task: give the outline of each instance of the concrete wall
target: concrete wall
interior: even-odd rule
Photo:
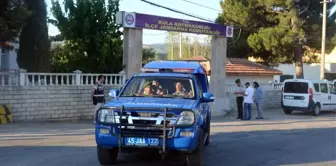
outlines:
[[[91,119],[93,114],[92,110],[93,108],[92,102],[90,98],[90,94],[91,86],[0,86],[0,104],[10,104],[12,114],[14,121],[40,121],[59,120],[82,119]],[[280,108],[280,90],[271,90],[269,91],[265,91],[265,97],[267,100],[265,103],[265,111],[269,108]],[[230,92],[226,92],[226,96],[228,96],[228,100],[227,102],[232,110],[236,110],[235,96]],[[106,87],[106,93],[113,87]]]
[[[229,84],[235,84],[235,80],[239,78],[240,79],[242,83],[249,82],[251,83],[255,81],[259,83],[259,84],[262,83],[269,83],[270,81],[274,81],[274,76],[226,76],[226,83]],[[210,83],[210,77],[212,76],[208,76],[208,79]]]
[[[268,109],[281,108],[281,90],[272,90],[268,91],[265,91],[265,96],[264,94],[265,101],[263,106],[265,112]],[[236,99],[235,95],[233,95],[233,92],[226,92],[226,96],[227,95],[229,99],[228,101],[225,101],[225,103],[230,105],[231,111],[233,110],[233,112],[237,112],[237,108]],[[253,104],[252,109],[253,109],[253,113],[252,113],[255,117],[256,113],[256,108],[255,104]]]

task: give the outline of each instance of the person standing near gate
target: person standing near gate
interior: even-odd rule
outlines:
[[[245,82],[246,88],[244,96],[244,118],[242,119],[247,120],[251,120],[252,116],[252,108],[254,92],[254,88],[251,87],[249,82],[247,82],[246,84]]]
[[[99,75],[98,77],[98,81],[94,84],[91,95],[94,107],[93,111],[94,115],[94,122],[95,120],[96,112],[102,105],[105,101],[104,88],[103,84],[104,82],[104,77],[103,75]]]
[[[259,83],[255,82],[254,81],[253,85],[255,89],[254,102],[256,103],[257,111],[258,115],[256,119],[264,119],[263,116],[263,112],[262,108],[264,100],[264,92],[262,88],[260,87]]]
[[[241,84],[240,79],[236,79],[235,82],[237,86],[236,85],[234,94],[236,95],[236,101],[237,105],[238,115],[237,119],[243,119],[243,104],[245,89]]]

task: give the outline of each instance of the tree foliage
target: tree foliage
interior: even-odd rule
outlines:
[[[30,72],[46,72],[50,71],[50,42],[48,37],[47,18],[47,14],[46,5],[44,0],[25,0],[27,4],[27,7],[32,13],[27,20],[27,24],[23,27],[22,32],[20,38],[20,47],[17,59],[19,67],[25,69]]]
[[[209,58],[210,58],[211,55],[210,40],[209,38],[205,38],[204,43],[201,43],[197,40],[192,40],[187,36],[182,36],[182,59],[188,59],[194,56],[203,56]],[[178,60],[181,58],[179,57],[180,51],[180,44],[179,46],[180,41],[179,37],[179,33],[175,32],[169,32],[166,38],[166,41],[168,49],[168,59],[171,60]]]
[[[263,59],[267,64],[272,65],[280,63],[291,63],[298,60],[295,56],[298,52],[298,56],[302,56],[298,49],[303,48],[303,54],[311,57],[317,53],[321,46],[321,29],[322,19],[321,15],[322,11],[322,6],[319,0],[304,1],[282,0],[226,0],[219,3],[224,11],[218,17],[216,21],[223,24],[230,24],[242,29],[241,31],[239,39],[234,38],[230,41],[236,40],[233,46],[229,51],[228,55],[232,57],[234,56],[243,57],[252,56]],[[335,14],[328,18],[327,31],[327,48],[329,52],[335,45],[332,39],[336,33]],[[236,29],[235,36],[237,36],[239,30]]]
[[[56,20],[49,20],[53,24],[60,30],[62,36],[66,42],[64,47],[69,51],[64,53],[64,55],[71,67],[71,70],[81,70],[84,72],[95,72],[112,73],[119,72],[122,68],[122,44],[120,26],[115,24],[116,17],[116,13],[119,9],[119,2],[114,0],[103,1],[85,0],[76,1],[72,0],[64,0],[63,11],[59,2],[53,0],[51,11]]]
[[[22,29],[25,24],[26,19],[30,16],[31,12],[27,9],[27,5],[25,4],[24,0],[1,0],[0,3],[0,46],[4,46],[9,48],[10,46],[8,43],[18,37]]]
[[[143,48],[143,64],[146,64],[147,63],[155,60],[156,53],[154,49],[152,48]]]

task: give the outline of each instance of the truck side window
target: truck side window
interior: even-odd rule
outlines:
[[[198,89],[201,100],[203,97],[203,90],[202,86],[199,81],[198,77],[196,77],[197,83],[199,89]]]
[[[128,88],[125,89],[123,93],[123,95],[130,96],[134,95],[133,93],[135,89],[137,89],[140,85],[139,86],[140,80],[138,78],[134,78],[134,80],[133,78],[129,84],[128,83]]]
[[[332,84],[328,84],[331,86],[329,86],[330,90],[331,95],[332,94],[336,94],[336,90],[334,86]]]
[[[318,83],[314,83],[314,88],[316,92],[320,92],[320,87]]]
[[[320,86],[322,94],[323,93],[328,93],[328,85],[325,83],[321,83]]]

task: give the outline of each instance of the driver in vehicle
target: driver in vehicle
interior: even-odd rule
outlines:
[[[181,82],[176,82],[175,86],[176,90],[173,94],[174,95],[184,97],[193,96],[192,92],[190,91],[191,92],[187,93],[183,86]]]

